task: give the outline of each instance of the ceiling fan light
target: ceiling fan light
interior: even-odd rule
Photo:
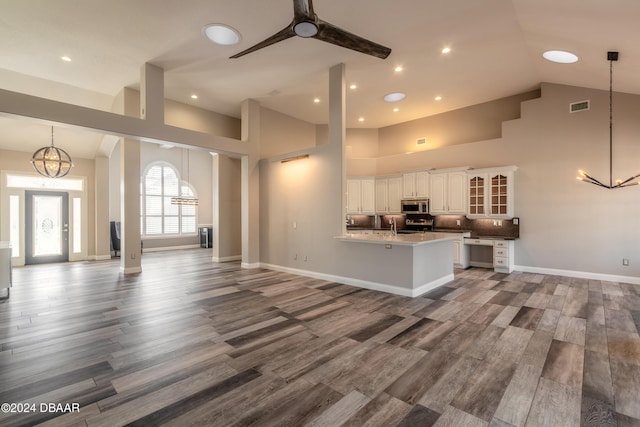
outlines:
[[[301,37],[306,38],[315,36],[318,32],[318,28],[316,24],[312,22],[308,21],[303,21],[295,24],[293,29],[296,34]]]
[[[233,28],[229,26],[223,24],[219,24],[209,24],[203,28],[203,33],[207,39],[219,45],[228,46],[238,44],[241,38],[239,32]]]

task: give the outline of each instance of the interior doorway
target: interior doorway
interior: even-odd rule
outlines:
[[[37,264],[44,263],[65,262],[69,261],[69,194],[65,192],[39,191],[25,191],[25,264]]]

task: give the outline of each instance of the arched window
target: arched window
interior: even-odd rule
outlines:
[[[197,196],[188,182],[180,181],[178,173],[172,165],[166,162],[154,162],[148,168],[142,179],[141,200],[141,231],[143,236],[175,236],[196,234],[197,214],[197,206],[179,205],[171,205],[171,198],[179,196]]]

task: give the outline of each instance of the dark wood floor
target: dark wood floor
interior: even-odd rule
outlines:
[[[412,299],[266,270],[242,270],[237,263],[213,264],[206,249],[143,255],[143,274],[124,277],[117,261],[44,265],[15,269],[11,299],[0,304],[0,402],[27,404],[28,413],[0,412],[0,425],[113,426],[125,425],[274,426],[432,426],[519,426],[640,426],[640,287],[626,284],[521,273],[505,275],[482,269],[459,270],[454,281],[422,297]],[[79,412],[52,412],[42,403],[79,404]]]

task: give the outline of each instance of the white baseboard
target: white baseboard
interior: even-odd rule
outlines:
[[[305,270],[264,263],[259,264],[262,268],[323,280],[349,285],[362,288],[410,297],[416,297],[425,293],[437,287],[454,280],[454,275],[453,273],[435,281],[424,284],[417,288],[411,289],[380,283],[345,277]]]
[[[95,259],[93,260],[100,261],[111,260],[111,255],[97,255],[93,257]]]
[[[132,267],[130,268],[126,268],[122,269],[121,267],[122,272],[126,275],[127,274],[135,274],[143,272],[141,267]]]
[[[562,276],[606,281],[617,282],[640,285],[640,277],[615,275],[598,273],[568,270],[545,268],[525,266],[515,265],[514,269],[521,272],[543,274]]]
[[[259,268],[261,267],[261,263],[248,263],[242,262],[241,264],[241,268],[248,269],[254,269]]]
[[[143,248],[143,253],[160,252],[168,251],[177,250],[191,249],[200,248],[200,244],[195,244],[193,245],[189,245],[171,246],[167,247],[147,248]]]
[[[241,255],[236,255],[238,256],[220,257],[212,257],[212,261],[217,263],[230,262],[235,261],[239,261],[242,259]]]

